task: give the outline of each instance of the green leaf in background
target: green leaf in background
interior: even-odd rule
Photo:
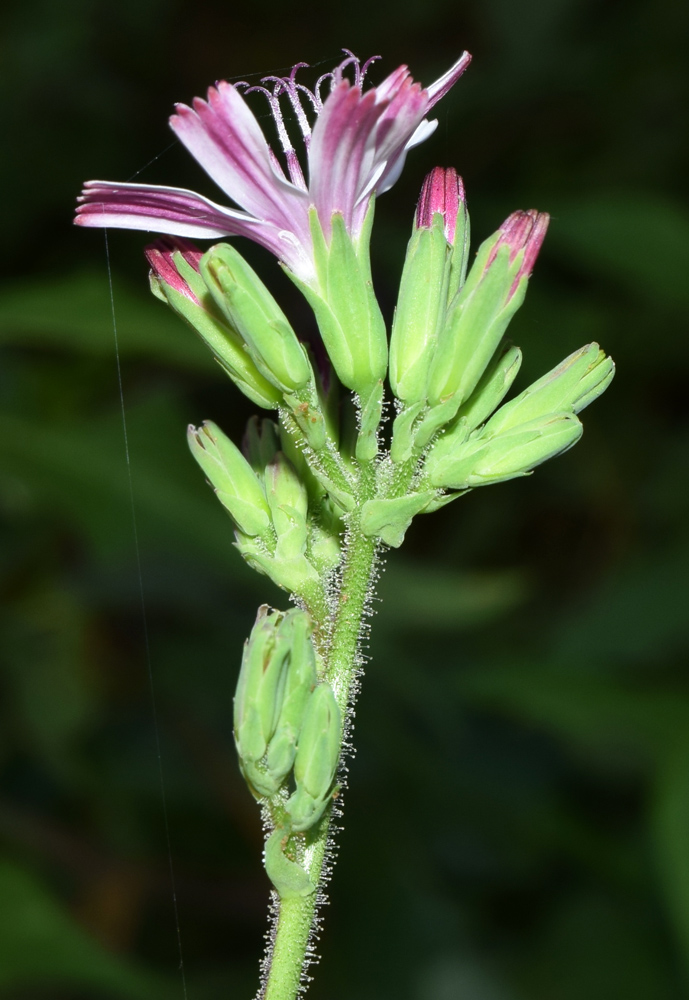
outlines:
[[[9,999],[28,987],[62,987],[81,992],[87,990],[89,997],[128,1000],[162,1000],[171,996],[174,984],[148,971],[139,970],[135,965],[111,955],[83,930],[33,873],[6,860],[0,860],[0,897],[2,904],[0,943],[0,995]]]
[[[658,194],[642,190],[627,193],[610,190],[584,196],[576,200],[559,202],[550,207],[554,218],[549,237],[551,247],[587,273],[597,277],[604,276],[620,281],[636,299],[650,304],[655,308],[667,306],[689,310],[689,212],[685,205]]]
[[[56,278],[34,278],[0,289],[0,343],[72,351],[87,355],[110,356],[114,355],[114,336],[109,285],[104,263],[103,274],[88,271]],[[113,277],[113,287],[119,348],[121,356],[153,360],[157,363],[194,369],[222,377],[222,373],[196,335],[165,307],[146,293],[145,268],[142,267],[142,289],[134,291],[123,279]]]
[[[433,567],[427,564],[412,564],[392,553],[389,557],[390,567],[381,580],[379,594],[386,612],[380,626],[401,627],[412,629],[431,629],[449,633],[486,624],[517,607],[528,597],[529,585],[523,573],[511,570],[484,572],[462,572]]]

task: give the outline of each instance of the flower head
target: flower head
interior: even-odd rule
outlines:
[[[219,205],[194,192],[174,187],[95,181],[85,183],[75,221],[82,226],[130,228],[195,238],[243,235],[268,248],[299,277],[310,284],[316,280],[308,209],[315,207],[325,237],[330,238],[332,214],[340,213],[353,240],[359,236],[371,197],[389,189],[399,177],[407,151],[426,139],[438,124],[425,118],[430,109],[448,92],[467,67],[471,58],[467,52],[441,77],[426,89],[414,82],[406,66],[400,66],[378,86],[363,90],[370,59],[363,65],[348,51],[344,62],[318,80],[312,91],[297,80],[298,70],[307,64],[296,64],[288,77],[265,77],[259,86],[221,82],[208,90],[207,100],[195,99],[191,108],[180,103],[169,122],[174,132],[209,175],[240,209]],[[257,90],[267,98],[284,154],[284,166],[272,150],[243,95]],[[306,157],[307,179],[290,138],[282,112],[286,100],[293,110],[300,128]],[[349,68],[354,80],[344,75]]]

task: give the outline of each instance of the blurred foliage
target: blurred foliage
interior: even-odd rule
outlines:
[[[530,479],[476,492],[414,525],[404,549],[386,559],[360,705],[342,845],[312,993],[313,1000],[678,1000],[689,997],[689,616],[687,612],[689,422],[687,418],[689,219],[686,191],[689,145],[679,126],[689,99],[685,45],[689,8],[668,1],[506,0],[359,5],[230,6],[217,0],[9,2],[0,14],[4,124],[0,406],[1,616],[0,800],[0,996],[20,1000],[92,1000],[182,997],[177,926],[190,1000],[253,996],[269,891],[260,865],[261,831],[254,806],[237,775],[229,723],[241,645],[260,601],[285,601],[233,553],[230,526],[186,453],[184,425],[209,417],[238,438],[250,411],[188,332],[147,295],[142,234],[110,233],[109,240],[127,433],[124,439],[104,236],[70,227],[73,197],[90,176],[189,185],[214,196],[211,184],[170,138],[164,119],[174,100],[188,100],[215,79],[275,72],[302,58],[332,66],[341,46],[385,56],[383,73],[404,60],[424,82],[442,72],[464,46],[475,54],[471,70],[441,107],[437,136],[412,154],[399,185],[380,202],[374,242],[377,288],[389,314],[423,171],[438,163],[456,165],[466,178],[476,240],[488,234],[512,208],[551,210],[554,220],[514,334],[526,353],[522,385],[594,338],[616,357],[619,374],[608,394],[586,414],[583,443]],[[256,247],[243,248],[268,281],[277,282],[297,323],[309,320],[272,261]]]

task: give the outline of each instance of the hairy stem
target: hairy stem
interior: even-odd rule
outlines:
[[[340,585],[329,631],[331,638],[324,676],[332,686],[342,714],[343,721],[340,756],[342,763],[351,726],[351,714],[355,684],[360,666],[359,645],[363,621],[370,596],[377,549],[376,541],[363,535],[359,523],[359,508],[372,494],[374,487],[374,470],[371,462],[361,470],[357,508],[350,516]],[[332,805],[315,829],[307,835],[305,853],[301,862],[318,890],[310,895],[280,900],[277,905],[277,917],[265,969],[265,978],[260,1000],[294,1000],[311,956],[310,949],[317,919],[317,908],[322,892],[326,856],[332,816]],[[317,629],[326,623],[315,622]]]

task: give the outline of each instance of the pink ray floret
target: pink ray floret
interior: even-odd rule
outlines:
[[[179,139],[221,189],[239,208],[226,207],[186,189],[153,185],[88,181],[84,186],[74,222],[82,226],[128,228],[195,238],[215,238],[240,234],[266,247],[306,282],[316,283],[308,210],[314,205],[327,239],[333,213],[341,213],[352,238],[357,239],[372,195],[388,190],[400,175],[407,151],[426,139],[438,124],[425,118],[430,109],[447,93],[468,66],[471,57],[467,52],[438,80],[426,89],[412,79],[406,66],[399,67],[378,86],[363,90],[370,59],[363,65],[346,49],[347,58],[334,70],[320,78],[312,91],[296,80],[299,63],[287,78],[266,77],[259,86],[221,82],[208,90],[207,100],[195,99],[192,107],[179,104],[169,122]],[[268,100],[282,148],[286,170],[269,145],[242,92],[260,91]],[[302,135],[308,182],[285,125],[281,102],[288,100]],[[329,93],[323,98],[320,91],[329,84]]]

